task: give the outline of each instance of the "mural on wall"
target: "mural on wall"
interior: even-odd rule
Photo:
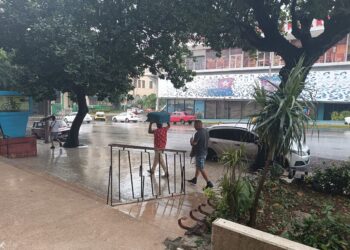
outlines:
[[[169,81],[164,80],[160,80],[159,89],[159,96],[165,98],[170,98],[215,99],[224,99],[251,100],[255,85],[258,84],[266,89],[270,91],[274,91],[275,87],[269,83],[269,81],[278,86],[280,82],[279,76],[276,74],[269,76],[266,74],[222,74],[220,75],[197,75],[192,82],[186,83],[186,88],[180,89],[175,89]],[[310,71],[310,72],[306,80],[306,90],[302,95],[307,96],[312,92],[312,99],[316,101],[350,102],[350,70],[334,70],[332,71]]]

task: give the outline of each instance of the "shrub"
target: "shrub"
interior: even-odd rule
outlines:
[[[334,120],[342,120],[340,121],[344,120],[345,117],[349,117],[350,115],[350,111],[343,111],[339,112],[335,111],[331,113],[331,119]]]
[[[350,249],[350,226],[349,221],[346,221],[345,218],[339,216],[332,213],[332,207],[326,207],[324,211],[323,210],[320,216],[314,213],[309,217],[304,219],[302,222],[296,222],[292,225],[291,229],[285,236],[290,239],[313,247],[321,249],[333,250],[340,249]]]
[[[249,208],[250,210],[254,197],[254,189],[252,181],[245,175],[246,171],[246,160],[245,151],[242,146],[239,150],[231,150],[223,153],[221,161],[226,167],[226,172],[219,185],[219,190],[207,190],[206,193],[209,199],[213,201],[216,206],[216,210],[213,214],[213,219],[219,217],[234,221],[244,221],[248,216]]]
[[[347,196],[350,196],[350,162],[347,162],[338,167],[335,166],[331,168],[326,169],[323,171],[318,170],[315,174],[312,179],[312,185],[315,190],[321,192],[332,194],[339,194]]]

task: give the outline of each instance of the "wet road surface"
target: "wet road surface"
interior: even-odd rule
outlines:
[[[12,160],[17,164],[35,171],[44,172],[68,182],[89,190],[104,198],[107,194],[107,186],[109,177],[110,151],[108,144],[115,143],[153,147],[153,135],[147,134],[148,124],[144,123],[110,123],[98,122],[90,124],[83,124],[80,133],[80,143],[87,145],[86,147],[70,149],[56,147],[53,151],[49,145],[38,139],[38,157]],[[196,186],[185,184],[187,195],[155,200],[142,203],[137,203],[114,207],[117,209],[137,219],[144,220],[155,225],[162,224],[165,229],[168,225],[170,231],[177,227],[177,219],[188,214],[191,209],[195,208],[205,200],[201,190],[206,184],[201,176]],[[350,155],[350,129],[336,130],[320,130],[320,135],[308,133],[307,143],[310,147],[312,156],[342,160],[346,160]],[[174,155],[168,154],[168,165],[170,172],[169,185],[166,178],[159,178],[159,171],[152,180],[146,170],[149,169],[148,156],[153,161],[152,151],[150,155],[143,153],[143,169],[142,174],[145,178],[145,199],[152,197],[152,186],[154,195],[169,196],[169,193],[177,193],[181,186],[181,173],[179,165],[180,158],[176,158],[176,165],[174,161]],[[123,202],[134,200],[132,194],[131,176],[133,177],[134,197],[137,198],[141,196],[140,158],[142,153],[138,150],[131,150],[130,165],[125,151],[121,151],[121,166],[120,197]],[[173,126],[169,129],[167,148],[190,151],[189,141],[194,132],[193,126],[179,126]],[[113,150],[113,197],[115,202],[119,202],[118,167],[118,150]],[[206,169],[211,180],[216,181],[224,174],[224,167],[217,163],[207,162]],[[189,157],[185,157],[185,174],[187,179],[191,178],[194,174],[195,169]],[[175,184],[177,189],[175,192]]]

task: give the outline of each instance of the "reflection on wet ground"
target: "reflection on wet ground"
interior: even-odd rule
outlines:
[[[80,134],[80,141],[88,147],[70,149],[57,147],[52,151],[49,145],[38,139],[38,157],[22,159],[16,159],[16,164],[21,164],[28,168],[44,172],[70,183],[80,186],[93,192],[105,199],[107,194],[110,160],[110,149],[107,144],[118,143],[153,147],[153,136],[147,133],[148,124],[126,124],[122,123],[112,124],[97,123],[95,124],[83,124]],[[150,154],[143,152],[142,174],[145,178],[145,199],[152,198],[152,182],[154,195],[169,196],[171,198],[165,198],[113,207],[138,219],[146,220],[145,217],[150,216],[147,220],[151,222],[161,217],[161,221],[157,224],[164,224],[165,229],[169,227],[178,232],[177,219],[188,214],[190,210],[205,201],[202,189],[206,184],[201,176],[196,187],[185,183],[187,196],[170,196],[180,191],[181,183],[180,159],[176,157],[176,165],[174,161],[174,155],[170,153],[167,157],[170,176],[168,185],[167,178],[159,177],[158,168],[152,181],[147,171],[150,165],[149,160],[153,161],[153,151]],[[123,202],[134,200],[132,195],[131,174],[133,177],[134,196],[139,199],[141,190],[140,163],[141,150],[132,150],[130,156],[130,166],[126,152],[121,152],[121,177],[120,184],[121,198]],[[195,130],[190,126],[172,126],[168,134],[167,148],[190,151],[189,141]],[[119,199],[118,181],[118,150],[113,150],[113,197],[117,203]],[[217,163],[207,163],[208,174],[214,182],[222,176],[223,168]],[[185,175],[187,179],[192,178],[195,170],[190,158],[182,159],[185,169]],[[170,219],[174,223],[166,223]]]
[[[88,146],[83,148],[66,149],[57,147],[52,151],[49,144],[44,144],[42,140],[38,140],[38,157],[22,159],[15,159],[16,163],[35,170],[42,171],[59,178],[69,183],[75,184],[91,191],[106,199],[110,159],[110,150],[107,144],[118,143],[153,147],[153,136],[147,133],[148,124],[144,123],[136,124],[130,123],[106,124],[102,122],[91,124],[83,124],[80,133],[80,141]],[[174,226],[173,230],[178,230],[176,219],[184,215],[188,215],[189,211],[205,200],[202,194],[202,189],[206,184],[201,177],[196,187],[186,183],[186,196],[175,197],[119,206],[114,207],[138,219],[143,219],[148,216],[147,220],[152,222],[158,218],[162,218],[161,224],[166,228],[168,219],[172,219],[174,223],[168,223]],[[320,131],[320,137],[308,135],[307,143],[311,149],[312,155],[345,159],[350,155],[348,144],[350,137],[349,131],[326,131]],[[131,175],[133,175],[134,193],[135,198],[140,197],[141,184],[139,172],[140,166],[140,151],[135,150],[131,155],[131,169],[124,151],[121,160],[121,200],[125,202],[132,199]],[[168,134],[167,148],[190,151],[189,139],[195,133],[192,126],[172,126]],[[173,193],[175,189],[173,181],[167,184],[167,178],[159,178],[158,170],[155,175],[153,186],[155,193],[159,192],[159,186],[163,196]],[[153,153],[149,156],[144,153],[144,158],[142,175],[145,176],[145,198],[152,196],[152,185],[150,176],[146,171],[149,167],[148,156],[153,162]],[[207,162],[206,167],[209,176],[215,183],[223,174],[224,168],[218,163]],[[113,198],[118,201],[118,183],[116,155],[118,151],[113,150],[114,179]],[[177,166],[175,175],[173,156],[169,155],[170,180],[177,179],[178,182],[181,176]],[[185,173],[187,179],[193,177],[195,169],[189,157],[185,157]],[[181,183],[176,182],[178,189]]]
[[[192,193],[189,195],[184,195],[163,199],[159,199],[143,202],[133,204],[129,204],[120,206],[113,207],[124,213],[129,215],[138,220],[141,220],[154,225],[168,231],[174,232],[183,233],[183,229],[180,229],[176,222],[177,219],[185,216],[189,217],[189,213],[192,209],[197,207],[205,201],[204,195],[200,193]],[[196,222],[192,220],[187,220],[186,223],[187,226],[193,226]],[[209,208],[207,212],[212,212]]]

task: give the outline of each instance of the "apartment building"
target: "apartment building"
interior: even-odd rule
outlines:
[[[252,97],[255,84],[271,90],[272,86],[268,81],[280,84],[278,73],[284,63],[281,57],[272,52],[259,52],[253,53],[245,52],[238,48],[230,48],[222,50],[221,57],[216,57],[216,52],[207,47],[198,46],[193,49],[193,58],[187,58],[187,67],[197,72],[193,81],[186,84],[187,89],[175,89],[169,81],[159,79],[159,97],[167,99],[167,111],[170,112],[183,110],[196,115],[200,118],[212,119],[237,119],[244,118],[253,113],[257,108]],[[311,90],[312,98],[316,105],[315,115],[318,120],[330,120],[332,111],[350,110],[350,35],[347,35],[321,57],[313,67],[306,80],[308,90]],[[323,30],[322,22],[315,20],[311,32],[315,36]],[[298,46],[298,40],[294,40],[293,36],[289,33],[286,38]],[[288,24],[286,29],[290,30]]]

